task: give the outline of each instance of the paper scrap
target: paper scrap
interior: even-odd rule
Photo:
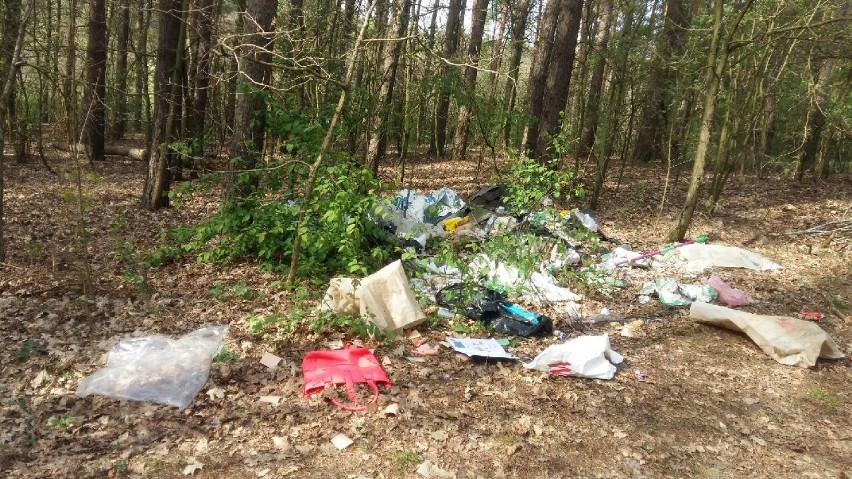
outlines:
[[[280,402],[281,398],[280,396],[262,396],[259,398],[259,402],[263,402],[268,403],[273,405],[277,405]]]
[[[498,342],[494,338],[482,339],[456,338],[447,338],[449,344],[457,352],[470,356],[506,359],[518,359],[514,356],[508,354]]]
[[[332,444],[339,450],[343,450],[355,442],[344,434],[338,434],[331,439]]]
[[[265,352],[261,358],[260,363],[270,369],[275,369],[282,360],[283,359],[269,352]]]

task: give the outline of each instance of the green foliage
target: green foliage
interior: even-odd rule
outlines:
[[[395,461],[397,470],[404,471],[409,470],[423,461],[420,455],[413,451],[407,451],[399,455]]]
[[[235,352],[230,351],[227,347],[222,347],[213,359],[213,363],[229,363],[234,362],[239,358],[239,354]]]
[[[69,416],[58,416],[51,417],[48,421],[48,426],[55,428],[67,429],[71,426],[81,418],[78,416],[69,415]]]
[[[33,340],[28,339],[24,343],[22,347],[16,350],[15,355],[16,358],[23,361],[29,359],[32,353],[47,354],[48,352],[47,347]]]
[[[808,395],[811,397],[821,401],[828,405],[833,407],[837,407],[841,405],[841,400],[837,396],[830,392],[820,387],[813,387],[808,391]]]
[[[279,191],[285,180],[285,169],[275,170],[266,176],[258,191],[247,198],[225,204],[215,216],[197,226],[182,230],[173,230],[172,236],[183,254],[194,254],[200,262],[227,263],[239,260],[256,259],[264,269],[281,272],[289,265],[295,234],[301,234],[303,245],[300,264],[300,273],[321,277],[340,272],[356,275],[364,275],[386,262],[393,250],[394,237],[382,229],[374,217],[380,202],[374,190],[379,186],[370,171],[353,162],[341,161],[323,167],[319,173],[312,200],[307,206],[309,222],[300,231],[296,232],[300,209],[306,206],[304,199],[267,198],[262,192]],[[173,251],[169,249],[161,249],[161,256],[169,258]]]
[[[571,171],[558,171],[558,160],[540,161],[523,156],[512,163],[510,175],[506,181],[508,192],[507,203],[516,211],[530,211],[536,209],[545,197],[550,197],[557,201],[566,202],[575,197],[581,198],[585,195],[582,187],[573,187]]]

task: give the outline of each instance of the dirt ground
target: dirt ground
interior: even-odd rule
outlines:
[[[9,165],[6,178],[9,257],[0,267],[0,470],[6,478],[83,477],[318,478],[413,478],[427,460],[436,466],[431,477],[480,478],[656,477],[733,478],[840,478],[852,475],[852,374],[850,359],[820,362],[812,370],[783,366],[772,360],[744,336],[692,322],[684,308],[664,308],[656,300],[640,305],[635,295],[648,271],[627,275],[627,289],[609,298],[588,290],[581,304],[584,314],[596,314],[604,305],[615,313],[646,320],[638,338],[622,337],[613,325],[585,326],[556,322],[569,335],[610,333],[612,345],[627,358],[612,381],[547,376],[512,363],[463,362],[447,349],[418,363],[405,359],[415,347],[403,336],[389,344],[365,341],[383,361],[393,387],[380,395],[378,407],[363,413],[344,412],[319,399],[307,401],[301,396],[301,356],[334,340],[351,340],[339,333],[317,334],[306,328],[254,338],[245,326],[250,314],[288,313],[292,294],[272,285],[277,278],[247,263],[224,268],[190,262],[150,270],[140,265],[138,255],[157,246],[160,233],[171,226],[191,223],[216,211],[217,197],[199,194],[181,208],[152,213],[138,208],[144,166],[135,160],[112,157],[83,180],[88,241],[75,240],[79,211],[73,199],[77,189],[68,159],[53,159],[58,178],[36,164]],[[748,247],[785,266],[778,272],[712,271],[756,300],[747,311],[792,316],[806,309],[825,313],[821,325],[846,352],[852,351],[852,233],[783,235],[827,222],[852,219],[852,179],[797,184],[779,176],[733,176],[716,216],[697,215],[691,234],[709,234],[712,242]],[[157,333],[177,337],[204,325],[230,324],[227,349],[235,353],[233,360],[214,363],[208,382],[187,410],[142,403],[73,395],[80,380],[103,364],[103,355],[120,337]],[[661,245],[685,193],[671,187],[660,215],[664,171],[630,167],[616,190],[616,172],[604,195],[598,218],[604,232],[639,251]],[[408,164],[406,186],[423,189],[447,185],[466,195],[487,182],[493,163],[473,158],[469,163]],[[556,338],[521,340],[509,351],[529,359]],[[276,371],[258,362],[265,351],[284,358]],[[211,296],[211,290],[232,291],[235,285],[265,294]],[[437,345],[450,331],[421,328],[420,333]],[[329,440],[342,432],[355,442],[339,452]],[[385,406],[398,403],[400,415],[386,416]],[[281,396],[278,405],[258,401],[261,396]]]

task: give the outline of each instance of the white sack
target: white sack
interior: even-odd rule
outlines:
[[[686,267],[693,271],[699,271],[709,268],[717,267],[728,268],[743,268],[762,271],[782,269],[782,267],[757,253],[736,247],[713,244],[693,243],[679,248],[678,252],[687,262]]]
[[[547,372],[551,372],[551,365],[566,363],[570,365],[571,376],[599,379],[612,379],[616,371],[615,365],[623,362],[623,357],[611,348],[607,333],[599,336],[583,336],[573,339],[561,344],[549,346],[530,362],[522,365],[527,368]]]

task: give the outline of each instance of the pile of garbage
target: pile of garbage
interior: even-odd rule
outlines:
[[[633,287],[639,304],[657,300],[667,308],[688,307],[694,321],[745,333],[766,353],[781,364],[812,368],[819,357],[835,359],[844,356],[832,339],[813,320],[757,315],[733,309],[753,304],[752,299],[714,274],[705,281],[696,281],[703,272],[734,267],[769,273],[783,267],[756,253],[733,246],[709,244],[707,236],[676,243],[652,251],[638,252],[605,236],[591,211],[557,209],[549,206],[533,212],[511,211],[504,201],[506,189],[497,185],[484,188],[467,202],[448,187],[424,195],[407,189],[394,194],[376,213],[376,220],[398,237],[406,259],[393,262],[365,278],[332,278],[319,310],[360,317],[382,330],[395,331],[414,328],[427,320],[424,302],[440,317],[463,318],[480,323],[494,334],[527,338],[555,336],[556,341],[522,364],[526,368],[560,376],[612,379],[625,358],[611,348],[608,334],[583,335],[569,339],[564,330],[579,324],[625,323],[620,334],[631,338],[642,325],[643,319],[617,316],[606,310],[584,317],[581,296],[559,279],[569,277],[599,290]],[[77,393],[81,395],[96,394],[128,399],[147,400],[185,408],[206,380],[211,360],[228,329],[214,328],[192,333],[177,341],[156,337],[122,341],[112,350],[106,368],[83,380]],[[308,397],[334,385],[345,385],[351,403],[334,402],[343,409],[363,410],[353,392],[354,383],[368,384],[378,398],[378,384],[390,388],[390,382],[371,350],[361,348],[309,352],[303,360],[304,395]],[[493,338],[447,337],[444,345],[467,357],[498,361],[520,361],[502,348],[509,343]],[[613,244],[606,254],[598,255],[595,248],[585,248],[588,241]],[[422,344],[422,356],[438,352]],[[636,379],[644,382],[644,374],[636,370]]]

